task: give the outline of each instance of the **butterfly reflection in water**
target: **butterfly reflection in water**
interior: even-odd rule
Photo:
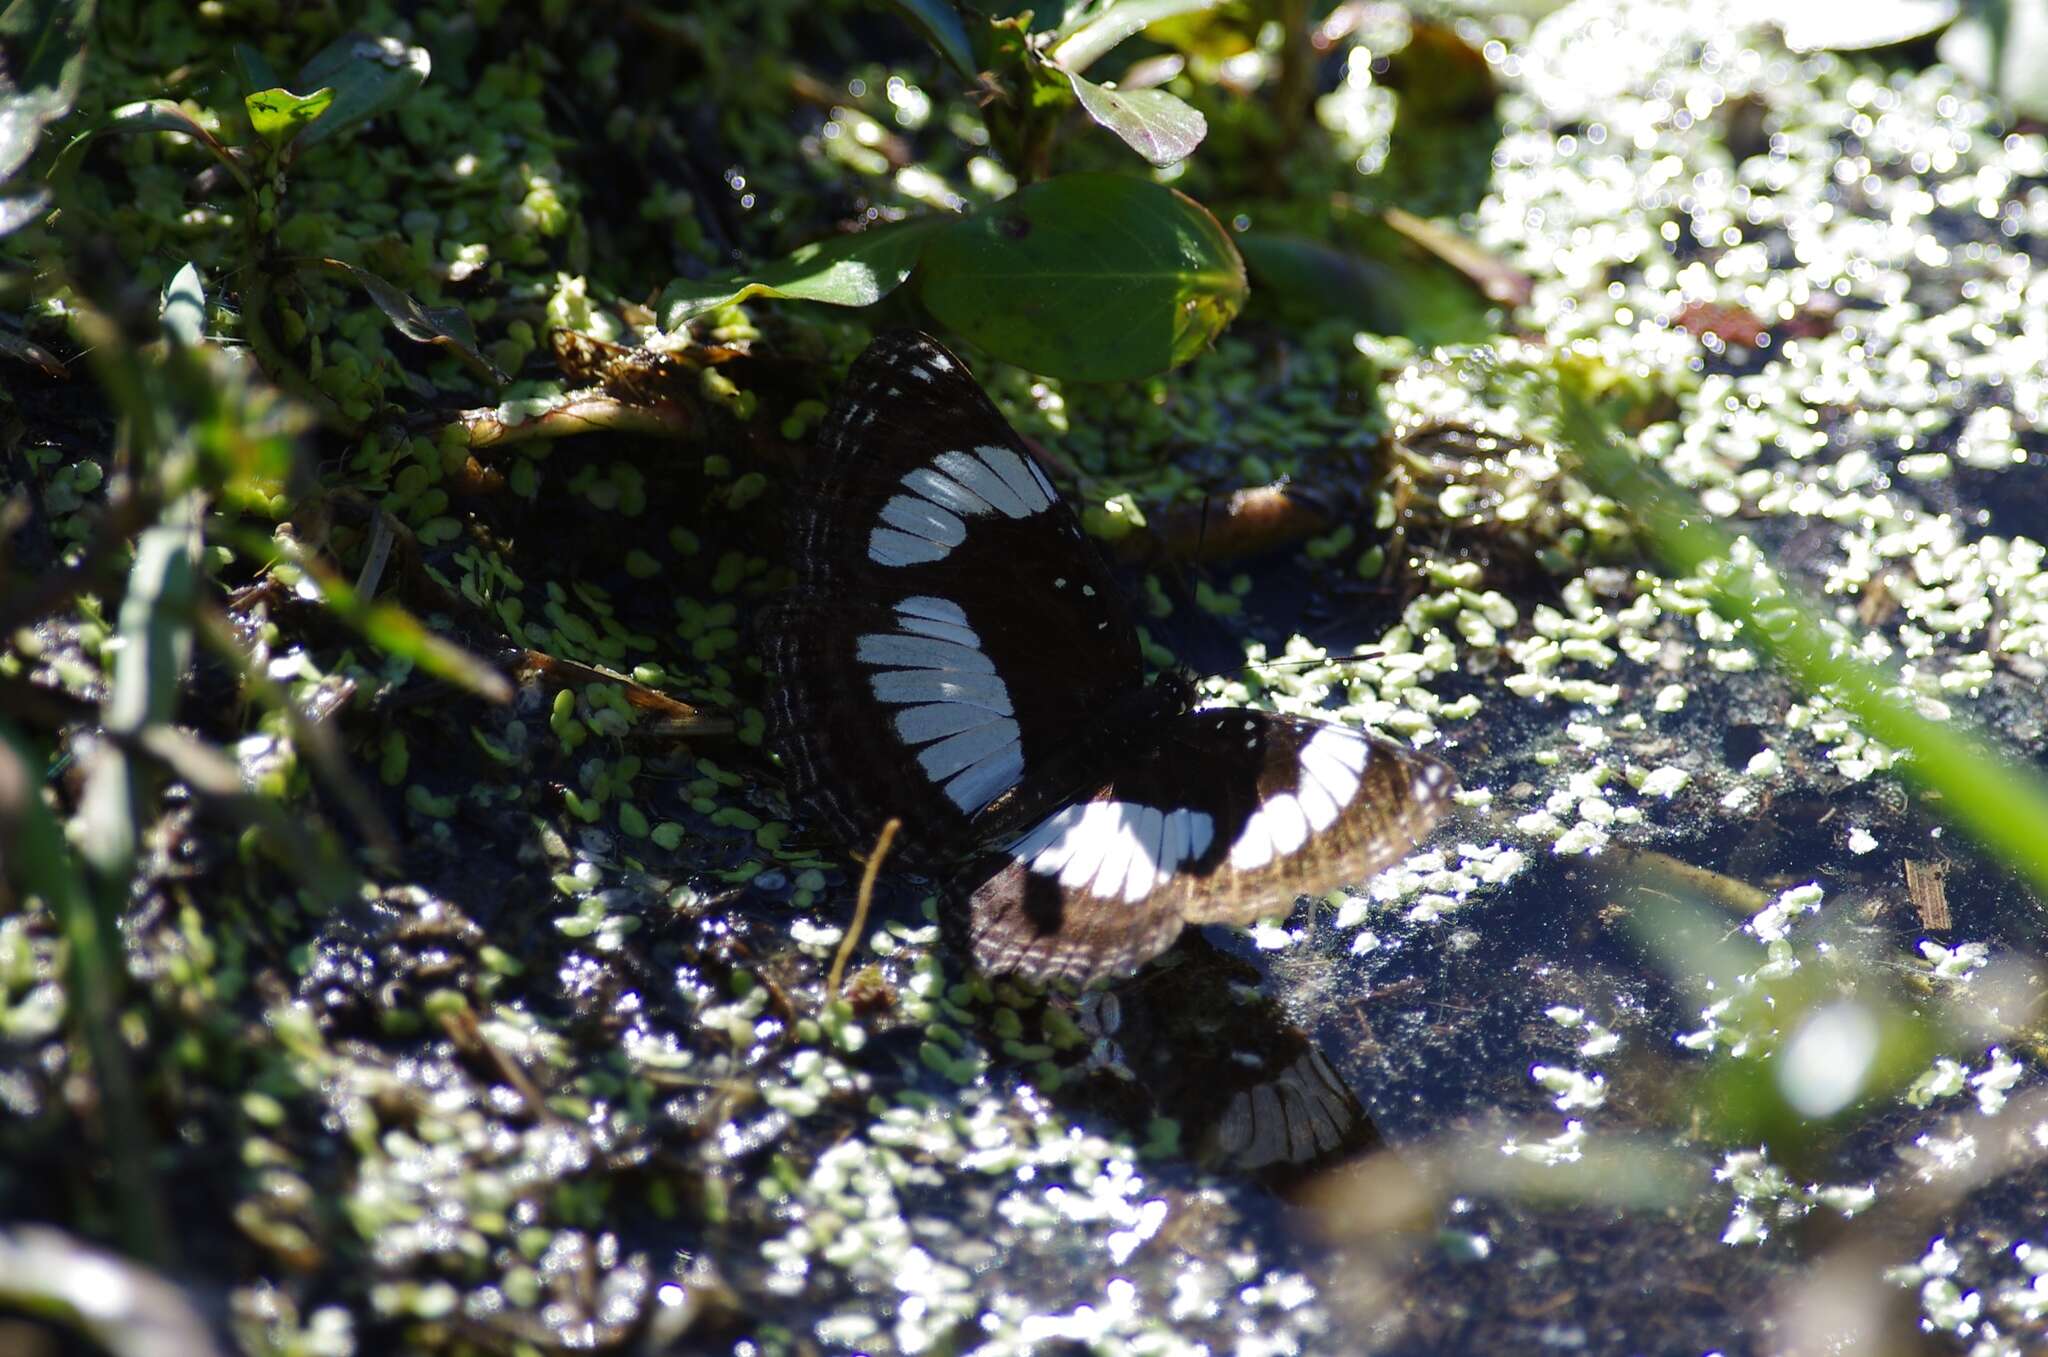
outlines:
[[[770,743],[788,770],[795,800],[857,848],[871,845],[891,816],[904,822],[895,856],[947,879],[941,923],[986,972],[1085,981],[1128,974],[1167,948],[1187,924],[1248,922],[1288,911],[1299,896],[1362,881],[1397,859],[1444,811],[1455,780],[1439,761],[1335,724],[1244,709],[1193,709],[1195,690],[1185,673],[1146,681],[1135,623],[1075,514],[963,364],[928,335],[900,331],[877,338],[855,363],[797,496],[793,527],[797,587],[767,610],[760,627],[769,680]]]

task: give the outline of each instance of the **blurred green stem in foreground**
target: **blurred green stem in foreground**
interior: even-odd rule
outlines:
[[[1589,400],[1589,384],[1566,367],[1557,386],[1556,441],[1577,463],[1577,474],[1592,488],[1623,506],[1666,568],[1676,575],[1698,575],[1708,582],[1715,611],[1742,626],[1745,638],[1811,694],[1823,695],[1850,716],[1867,736],[1908,754],[1898,771],[1940,801],[1939,813],[1978,840],[2048,900],[2048,783],[2034,770],[2010,760],[1961,722],[1925,716],[1898,673],[1854,657],[1855,635],[1785,588],[1774,569],[1749,543],[1726,532],[1665,472],[1628,449]]]
[[[117,1221],[121,1245],[132,1256],[156,1262],[165,1258],[166,1216],[155,1178],[156,1165],[139,1094],[120,1032],[125,976],[117,913],[122,890],[95,891],[40,792],[44,758],[10,724],[0,722],[0,830],[12,833],[6,870],[19,892],[38,897],[57,920],[67,948],[66,1001],[70,1025],[81,1041],[93,1074],[107,1189],[101,1201]]]

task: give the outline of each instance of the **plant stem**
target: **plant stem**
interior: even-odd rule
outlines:
[[[1625,448],[1580,392],[1562,384],[1558,390],[1559,443],[1577,457],[1577,472],[1591,487],[1629,510],[1649,545],[1673,574],[1707,577],[1715,610],[1743,627],[1743,636],[1809,693],[1824,696],[1850,716],[1867,736],[1908,754],[1897,770],[1939,801],[1941,814],[1983,844],[2048,899],[2048,780],[2006,757],[1960,721],[1938,721],[1920,712],[1896,671],[1860,660],[1851,653],[1852,638],[1811,604],[1788,590],[1767,564],[1736,560],[1738,539],[1720,528],[1686,492],[1655,466]]]

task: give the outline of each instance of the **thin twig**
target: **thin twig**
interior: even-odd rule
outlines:
[[[1639,849],[1622,844],[1611,844],[1598,865],[1610,877],[1640,889],[1703,899],[1736,918],[1751,918],[1769,905],[1771,898],[1766,892],[1743,880],[1652,850]]]
[[[672,406],[656,407],[634,405],[600,393],[581,393],[563,398],[560,403],[519,418],[508,418],[499,406],[463,412],[453,421],[461,427],[467,447],[478,449],[507,445],[538,439],[556,439],[594,433],[640,433],[680,438],[695,432],[697,421],[690,412]]]
[[[380,508],[373,511],[371,537],[355,587],[358,595],[367,601],[375,596],[395,540],[394,521],[388,512]]]
[[[1144,532],[1131,534],[1118,544],[1119,553],[1127,559],[1150,557],[1192,562],[1216,562],[1272,551],[1329,531],[1341,518],[1328,501],[1363,499],[1339,487],[1336,493],[1308,494],[1303,487],[1284,482],[1248,488],[1165,510]]]
[[[520,1065],[485,1034],[475,1013],[466,1007],[459,1012],[447,1012],[439,1015],[440,1026],[458,1048],[487,1062],[503,1081],[519,1095],[537,1121],[552,1122],[561,1120],[547,1105],[543,1094]]]
[[[867,858],[858,893],[855,915],[837,950],[826,984],[826,995],[836,998],[840,991],[847,963],[862,934],[870,908],[874,889],[881,867],[902,825],[900,818],[891,817],[883,827],[873,850]]]
[[[518,671],[522,677],[530,673],[563,686],[578,689],[597,684],[619,686],[628,705],[656,717],[659,724],[642,733],[689,738],[729,735],[736,727],[731,718],[705,712],[638,681],[609,670],[554,656],[534,649],[519,651]]]

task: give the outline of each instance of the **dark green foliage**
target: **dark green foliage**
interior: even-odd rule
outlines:
[[[1233,320],[1246,294],[1242,264],[1226,233],[1209,213],[1186,196],[1144,181],[1115,175],[1074,174],[1025,188],[1004,203],[937,234],[922,255],[918,295],[935,317],[982,348],[1027,368],[1081,381],[1127,380],[1166,370],[1204,352]]]

